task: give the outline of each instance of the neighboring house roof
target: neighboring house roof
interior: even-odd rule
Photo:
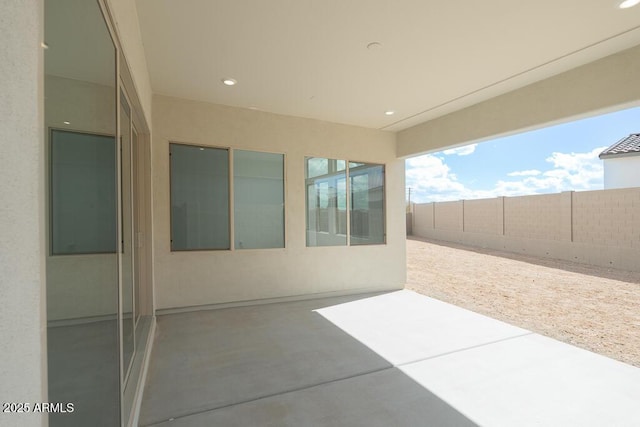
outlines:
[[[620,157],[632,155],[640,155],[640,133],[636,133],[628,136],[620,140],[602,152],[599,156],[600,159],[611,157]]]

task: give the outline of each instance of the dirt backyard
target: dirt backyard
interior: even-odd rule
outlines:
[[[551,260],[484,249],[475,248],[411,237],[407,241],[408,278],[406,287],[426,295],[515,325],[636,366],[640,367],[640,273],[617,270],[555,260]]]

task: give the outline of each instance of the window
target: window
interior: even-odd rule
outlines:
[[[229,153],[226,149],[170,144],[171,188],[171,247],[173,251],[187,250],[230,249],[229,221]]]
[[[309,157],[305,160],[306,200],[307,246],[328,246],[349,245],[381,244],[385,243],[384,199],[384,165],[349,162],[342,160]],[[347,188],[347,175],[349,179],[349,188]],[[351,195],[347,205],[347,194]],[[350,234],[347,230],[347,223],[350,227]]]
[[[234,172],[234,244],[236,249],[275,248],[284,248],[284,156],[279,154],[234,150],[233,154]]]
[[[284,248],[284,155],[242,150],[234,150],[231,157],[228,149],[194,146],[171,143],[170,147],[171,181],[171,251],[231,249],[230,217],[230,158],[233,158],[233,248],[240,249]]]
[[[379,244],[385,243],[384,212],[384,166],[362,163],[349,163],[349,170],[351,195],[350,216],[351,236],[350,245]]]
[[[315,158],[306,158],[307,238],[307,246],[335,246],[347,244],[346,221],[346,162],[333,159]]]
[[[51,211],[51,249],[53,255],[100,253],[112,253],[116,252],[117,230],[116,199],[117,188],[116,173],[116,150],[115,137],[68,131],[52,130],[50,135]]]

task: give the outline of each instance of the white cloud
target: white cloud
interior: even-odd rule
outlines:
[[[466,146],[450,149],[445,150],[442,152],[446,155],[454,155],[465,156],[474,153],[477,146],[477,144],[471,144]]]
[[[406,179],[407,187],[412,187],[412,200],[419,202],[487,198],[503,196],[516,196],[533,194],[550,193],[574,190],[590,190],[601,189],[603,185],[603,166],[597,155],[607,147],[599,147],[589,152],[583,153],[566,153],[554,152],[546,160],[550,165],[550,169],[545,171],[529,170],[510,172],[508,176],[522,179],[508,180],[499,180],[491,190],[476,190],[466,187],[451,170],[442,157],[427,155],[407,160],[406,165]]]
[[[510,176],[536,176],[541,174],[542,172],[538,170],[525,170],[523,171],[517,171],[511,172],[506,175]]]
[[[411,188],[412,200],[419,202],[455,200],[474,197],[472,191],[466,188],[463,184],[459,182],[457,176],[451,172],[450,167],[445,163],[443,158],[433,155],[426,155],[414,158],[406,160],[406,183],[407,187]]]
[[[562,192],[570,189],[577,190],[588,190],[598,186],[601,187],[603,179],[603,166],[598,156],[606,147],[598,147],[590,152],[584,153],[572,153],[568,154],[564,153],[555,152],[545,160],[554,165],[554,169],[544,173],[545,177],[561,181]]]

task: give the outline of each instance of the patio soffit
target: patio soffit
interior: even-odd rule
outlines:
[[[137,0],[137,8],[150,76],[154,93],[282,114],[395,131],[401,130],[640,44],[640,6],[624,10],[618,8],[616,0],[542,0],[527,2],[496,0],[457,2],[422,0],[269,0]],[[230,87],[222,84],[224,78],[236,79],[237,85]]]

